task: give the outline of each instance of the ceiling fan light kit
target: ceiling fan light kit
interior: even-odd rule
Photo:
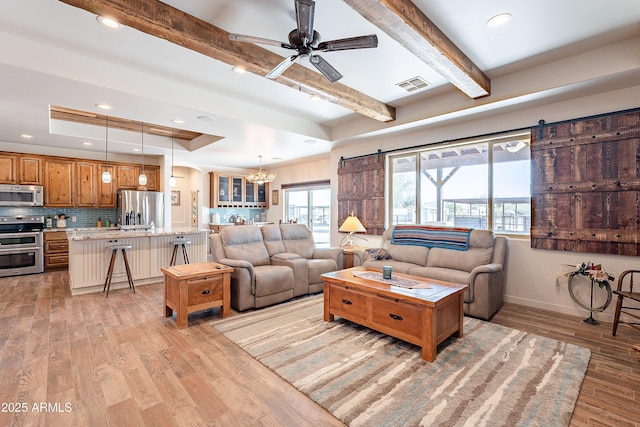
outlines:
[[[233,41],[263,44],[271,45],[297,51],[297,54],[287,57],[270,71],[265,77],[274,79],[280,76],[298,59],[306,59],[326,78],[333,83],[342,78],[342,74],[331,65],[322,57],[313,52],[317,51],[326,52],[377,47],[378,41],[376,34],[320,42],[321,38],[320,34],[313,29],[315,2],[311,0],[295,0],[295,8],[297,27],[290,32],[288,36],[289,43],[264,38],[233,33],[229,34],[229,39]]]

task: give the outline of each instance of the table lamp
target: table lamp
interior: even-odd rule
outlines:
[[[365,233],[366,229],[352,211],[349,217],[348,216],[339,229],[339,232],[345,232],[350,233],[341,241],[341,246],[345,246],[349,247],[353,246],[352,238],[353,234],[357,232],[361,232]],[[358,236],[354,237],[362,238]],[[342,244],[346,241],[346,244]]]

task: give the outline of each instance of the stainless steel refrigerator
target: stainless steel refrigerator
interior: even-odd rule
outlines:
[[[164,227],[164,192],[118,190],[117,195],[117,203],[118,225],[125,228],[148,228],[152,225],[155,227]]]

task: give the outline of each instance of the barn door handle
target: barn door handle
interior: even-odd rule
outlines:
[[[397,315],[392,313],[390,313],[389,316],[390,317],[395,320],[399,320],[399,321],[403,320],[402,316]]]
[[[350,300],[342,299],[342,302],[347,305],[352,305],[352,302]]]

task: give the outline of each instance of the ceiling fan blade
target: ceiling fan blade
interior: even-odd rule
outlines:
[[[233,41],[253,43],[272,45],[289,49],[293,49],[293,46],[287,43],[275,40],[252,36],[232,33],[229,34],[229,39]]]
[[[292,65],[298,57],[298,55],[293,55],[286,58],[268,73],[265,77],[272,79],[274,79],[278,77]]]
[[[315,3],[313,0],[296,0],[295,4],[298,36],[305,46],[309,45],[313,40],[313,27]]]
[[[374,48],[378,46],[378,37],[374,34],[372,35],[361,36],[328,41],[319,43],[316,50],[324,51],[325,52],[353,49],[370,48]]]
[[[312,55],[310,58],[310,62],[332,83],[337,81],[343,77],[338,71],[325,60],[321,57],[317,55]]]

